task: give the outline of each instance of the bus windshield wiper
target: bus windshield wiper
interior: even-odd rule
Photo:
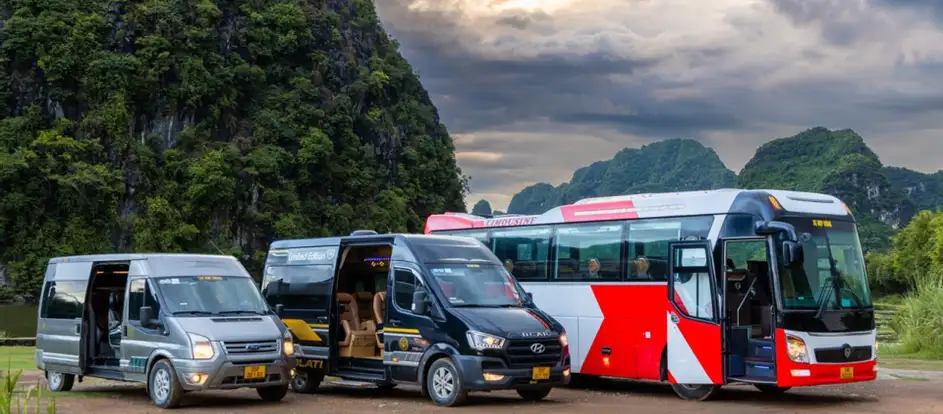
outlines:
[[[832,290],[833,278],[828,278],[821,288],[820,291],[820,301],[818,310],[815,317],[817,319],[821,318],[831,298],[834,293],[834,288]]]
[[[215,313],[206,311],[189,310],[187,311],[178,311],[171,313],[174,315],[192,315],[207,316],[211,316]]]

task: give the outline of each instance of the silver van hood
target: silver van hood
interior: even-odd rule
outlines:
[[[267,316],[237,317],[179,317],[175,320],[185,332],[206,336],[210,341],[244,341],[281,339],[282,332],[271,316]]]

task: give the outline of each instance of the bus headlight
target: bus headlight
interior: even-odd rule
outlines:
[[[209,339],[201,335],[190,333],[188,333],[191,349],[193,359],[212,359],[215,355],[215,351]]]
[[[292,335],[290,330],[286,330],[283,336],[282,343],[282,349],[285,356],[291,356],[295,353]]]
[[[787,353],[789,358],[792,362],[803,363],[810,363],[805,341],[795,336],[787,335]]]
[[[475,350],[502,349],[505,343],[505,339],[497,336],[475,331],[467,331],[466,336],[470,347]]]

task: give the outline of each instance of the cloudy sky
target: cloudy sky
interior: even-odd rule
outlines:
[[[693,138],[714,149],[731,170],[739,171],[763,141],[793,135],[808,127],[851,128],[859,132],[884,163],[929,172],[943,168],[943,0],[376,0],[380,18],[422,79],[455,141],[460,168],[472,178],[469,205],[483,197],[502,210],[518,190],[537,181],[558,184],[568,180],[576,168],[610,157],[618,150],[668,138]]]

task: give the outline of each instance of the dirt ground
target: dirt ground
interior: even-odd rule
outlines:
[[[421,396],[418,388],[404,387],[385,392],[373,390],[355,390],[325,386],[315,395],[301,395],[290,392],[281,403],[270,404],[261,402],[253,390],[186,394],[179,412],[265,413],[277,411],[281,413],[325,412],[338,413],[444,413],[453,411],[467,413],[545,413],[549,410],[565,410],[598,414],[634,412],[649,413],[673,413],[695,410],[700,414],[775,413],[809,412],[826,413],[943,413],[943,380],[910,378],[882,380],[869,383],[799,389],[794,389],[781,396],[764,395],[748,386],[738,385],[728,386],[716,401],[694,403],[679,400],[667,385],[636,382],[607,382],[590,387],[555,389],[545,401],[538,403],[524,402],[513,392],[472,393],[466,406],[451,408],[437,407]],[[57,395],[58,412],[133,413],[167,412],[153,408],[140,385],[103,382],[95,380],[76,385],[72,392]],[[27,383],[37,379],[27,377]]]

